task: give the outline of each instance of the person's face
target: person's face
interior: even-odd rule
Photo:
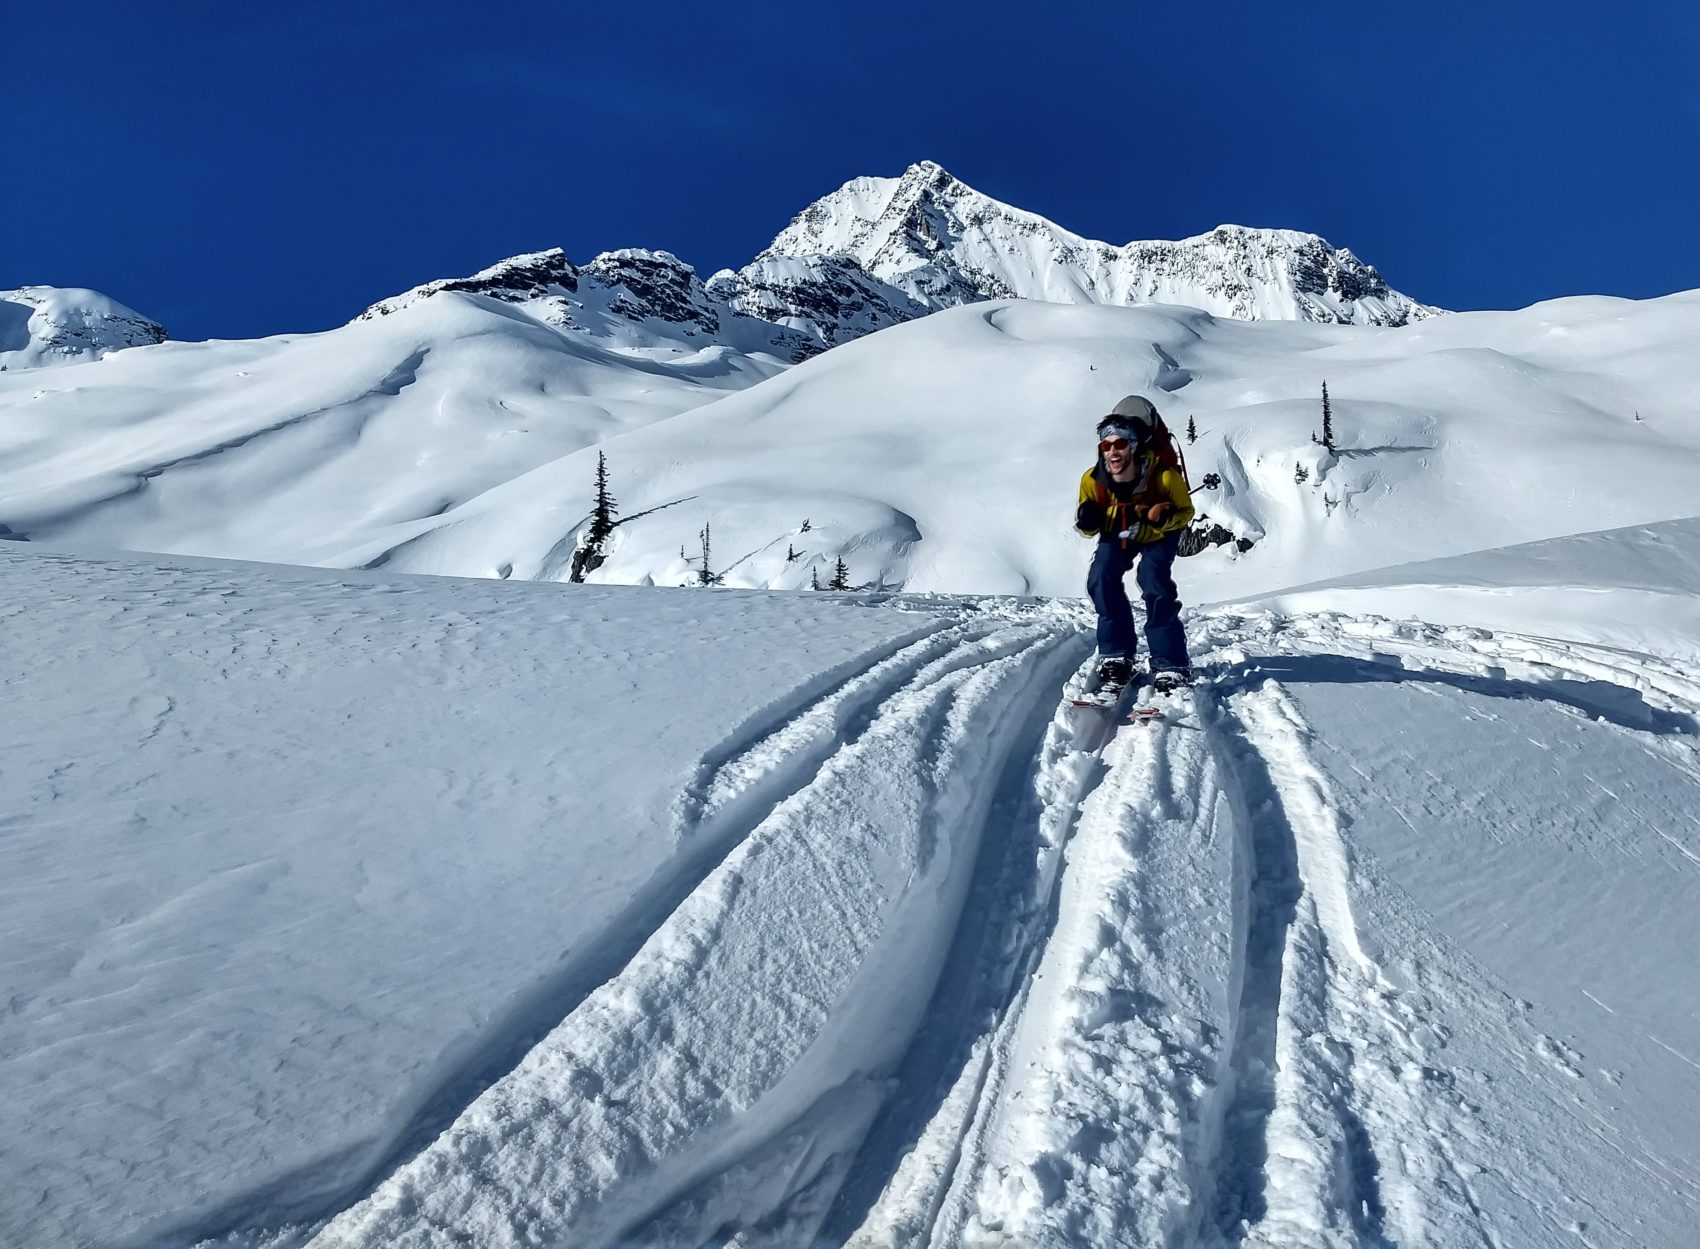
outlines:
[[[1098,445],[1107,467],[1112,474],[1119,474],[1125,472],[1131,463],[1132,448],[1127,440],[1119,437],[1112,437],[1104,440]]]

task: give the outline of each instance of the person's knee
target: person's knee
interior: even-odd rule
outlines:
[[[1176,623],[1181,619],[1181,605],[1178,600],[1170,599],[1155,604],[1147,602],[1147,620],[1151,626],[1164,626]]]
[[[1087,585],[1089,594],[1096,599],[1106,592],[1113,593],[1115,589],[1120,588],[1122,575],[1104,555],[1102,549],[1094,559],[1088,574]]]

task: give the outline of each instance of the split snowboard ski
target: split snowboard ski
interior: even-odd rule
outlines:
[[[1160,691],[1150,679],[1144,679],[1122,687],[1102,687],[1071,696],[1068,700],[1072,706],[1083,709],[1099,711],[1124,722],[1137,723],[1151,723],[1165,719],[1166,713],[1177,709],[1171,705],[1174,696],[1183,692],[1188,686],[1179,686]]]

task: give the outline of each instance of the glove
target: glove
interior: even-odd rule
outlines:
[[[1173,510],[1173,504],[1168,501],[1161,501],[1152,505],[1147,509],[1145,517],[1147,523],[1155,526],[1160,525],[1163,521]]]
[[[1091,532],[1099,530],[1106,519],[1102,508],[1095,499],[1087,499],[1080,502],[1077,508],[1075,525],[1079,530]]]

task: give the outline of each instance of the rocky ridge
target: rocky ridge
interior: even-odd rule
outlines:
[[[462,291],[518,304],[548,325],[584,331],[626,347],[711,340],[796,361],[879,329],[947,308],[985,300],[1016,298],[1091,304],[1171,303],[1197,307],[1223,317],[1397,326],[1442,313],[1391,288],[1373,267],[1312,233],[1224,225],[1192,239],[1109,244],[1075,235],[1048,220],[983,195],[931,162],[920,162],[897,178],[857,178],[807,207],[748,265],[701,280],[693,268],[668,252],[631,249],[605,253],[579,268],[558,249],[515,257],[469,277],[430,283],[369,308],[368,318],[442,291]]]

